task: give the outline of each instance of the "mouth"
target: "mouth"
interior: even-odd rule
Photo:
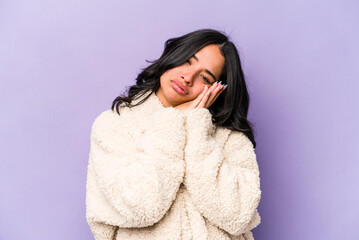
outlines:
[[[179,83],[175,81],[171,81],[172,86],[176,91],[177,92],[183,95],[186,95],[187,93],[187,91],[181,87],[180,83]]]

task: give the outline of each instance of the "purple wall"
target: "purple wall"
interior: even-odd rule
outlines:
[[[353,133],[359,133],[358,81],[359,71],[359,1],[261,1],[193,1],[118,1],[70,0],[54,1],[44,0],[22,1],[0,1],[0,120],[0,239],[13,240],[27,239],[48,240],[93,239],[85,218],[85,189],[91,125],[97,115],[110,107],[112,100],[134,82],[136,75],[146,64],[145,59],[152,60],[161,54],[165,40],[201,28],[214,28],[226,31],[237,45],[241,55],[251,97],[250,120],[256,125],[257,157],[261,173],[262,198],[259,210],[263,222],[254,231],[256,240],[358,239],[359,204],[359,162],[359,140]]]

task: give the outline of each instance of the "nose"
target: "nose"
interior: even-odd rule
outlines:
[[[181,74],[181,77],[188,86],[191,86],[193,83],[195,75],[196,74],[195,71],[189,70],[186,71]]]

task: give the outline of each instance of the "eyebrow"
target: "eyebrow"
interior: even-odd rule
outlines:
[[[207,69],[205,69],[206,72],[213,77],[214,80],[217,81],[215,76],[212,72]],[[194,55],[196,54],[193,54],[194,59],[198,62],[199,62],[198,58]]]

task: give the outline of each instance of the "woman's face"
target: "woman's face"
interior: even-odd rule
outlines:
[[[203,90],[206,84],[209,87],[217,81],[219,81],[219,78],[223,70],[225,60],[220,51],[219,47],[213,43],[204,47],[197,52],[186,62],[174,68],[168,70],[161,75],[160,80],[160,87],[156,93],[157,96],[164,106],[167,107],[171,106],[174,107],[185,102],[195,99]]]

